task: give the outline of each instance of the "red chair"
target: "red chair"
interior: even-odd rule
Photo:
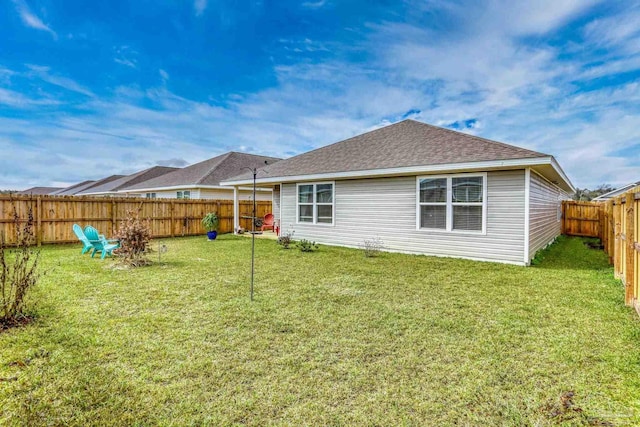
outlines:
[[[272,213],[269,213],[264,216],[263,226],[262,224],[261,229],[263,233],[265,229],[269,229],[270,227],[275,233],[274,222],[274,217]]]

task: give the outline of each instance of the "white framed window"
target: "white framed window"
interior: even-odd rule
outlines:
[[[458,174],[417,177],[416,190],[417,205],[416,216],[416,229],[425,230],[482,234],[486,234],[487,190],[487,173]]]
[[[320,182],[318,183],[301,183],[296,185],[296,195],[297,201],[296,205],[297,211],[297,223],[303,223],[327,225],[333,225],[334,221],[334,182]]]
[[[178,199],[190,199],[190,190],[186,190],[184,191],[177,191],[177,195],[176,195]]]
[[[150,192],[152,193],[146,193],[146,198],[148,198],[155,199],[157,195],[155,192]]]

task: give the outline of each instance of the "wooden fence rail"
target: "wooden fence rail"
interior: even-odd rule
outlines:
[[[120,223],[130,211],[138,212],[141,218],[150,218],[153,237],[168,237],[198,235],[206,233],[201,224],[202,217],[209,212],[217,212],[220,219],[219,233],[233,232],[233,200],[148,199],[136,198],[112,198],[61,196],[32,196],[0,195],[0,232],[10,244],[15,242],[14,222],[13,217],[14,209],[21,221],[26,221],[30,208],[34,217],[36,244],[77,242],[77,239],[72,230],[72,225],[76,223],[81,226],[92,225],[109,237],[115,233]],[[256,201],[257,216],[261,217],[271,212],[272,204],[268,201]],[[239,201],[240,216],[252,216],[253,201]],[[251,229],[251,220],[247,218],[240,218],[240,227]]]
[[[640,186],[606,202],[563,202],[563,234],[597,237],[601,239],[604,250],[609,255],[609,261],[613,264],[615,277],[621,279],[625,286],[625,303],[636,308],[640,315]]]

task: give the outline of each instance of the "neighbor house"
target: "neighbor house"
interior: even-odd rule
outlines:
[[[410,120],[406,120],[284,160],[262,169],[256,179],[259,186],[273,188],[273,212],[283,231],[294,229],[296,239],[309,239],[322,244],[359,247],[367,240],[379,237],[387,250],[393,251],[528,265],[537,251],[552,242],[561,232],[561,204],[575,189],[553,156]],[[237,187],[249,185],[253,178],[246,174],[222,182],[221,185]],[[238,224],[237,204],[234,224]]]
[[[33,187],[19,192],[15,194],[24,195],[49,195],[58,191],[62,190],[64,188],[58,187]]]
[[[93,185],[75,194],[81,196],[127,196],[138,197],[144,195],[137,193],[120,193],[119,190],[134,185],[150,180],[175,171],[179,170],[179,168],[162,166],[155,166],[144,170],[112,180]]]
[[[209,199],[221,199],[232,200],[234,195],[233,187],[229,187],[219,184],[224,180],[237,175],[248,169],[262,167],[268,164],[273,164],[281,159],[236,152],[230,152],[163,175],[155,178],[119,189],[119,193],[129,193],[138,194],[148,198]],[[257,188],[256,200],[272,200],[272,188]],[[242,187],[238,193],[239,198],[246,200],[252,198],[252,187]]]
[[[623,186],[594,198],[592,201],[600,202],[605,201],[620,196],[625,193],[634,188],[640,186],[640,181],[634,182]]]
[[[94,180],[87,180],[61,189],[50,194],[60,196],[74,195],[78,192],[82,191],[87,188],[95,184],[97,182]]]

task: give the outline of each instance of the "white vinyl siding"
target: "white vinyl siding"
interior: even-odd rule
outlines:
[[[200,199],[210,199],[233,200],[233,189],[226,190],[224,189],[200,189]],[[256,191],[256,201],[272,201],[272,192],[268,191]],[[238,194],[239,194],[239,200],[252,200],[252,190],[240,190]]]
[[[557,236],[561,234],[561,219],[558,214],[561,205],[561,201],[568,198],[567,193],[563,191],[558,187],[550,183],[532,171],[530,176],[529,203],[529,256],[531,260],[535,256],[536,252],[543,248],[553,241]]]
[[[272,212],[274,216],[274,220],[280,221],[280,199],[281,195],[279,186],[273,189],[272,198]]]
[[[233,188],[227,189],[218,189],[192,188],[185,190],[190,192],[190,199],[208,199],[229,200],[233,200]],[[159,190],[154,192],[157,198],[162,198],[177,199],[177,191],[185,191],[183,190],[171,190],[163,191]],[[256,191],[256,201],[272,201],[272,195],[271,191]],[[252,190],[241,190],[239,193],[240,200],[252,200]]]
[[[483,260],[524,264],[524,170],[487,172],[486,182],[487,205],[486,224],[486,233],[470,232],[450,233],[420,229],[416,230],[417,176],[346,180],[334,181],[334,227],[321,227],[311,224],[297,223],[297,187],[295,183],[284,184],[281,189],[282,195],[281,218],[283,227],[293,227],[296,239],[311,239],[319,243],[357,247],[365,240],[378,236],[383,240],[386,250],[431,255],[459,257]]]

